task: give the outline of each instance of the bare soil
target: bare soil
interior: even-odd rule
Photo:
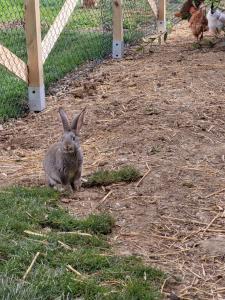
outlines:
[[[77,217],[100,211],[110,212],[116,220],[116,226],[109,240],[117,253],[125,255],[136,254],[142,256],[146,262],[168,272],[168,278],[161,287],[166,299],[225,299],[225,175],[225,100],[224,91],[225,69],[223,44],[213,48],[205,47],[196,50],[187,23],[182,23],[175,28],[165,45],[152,47],[153,53],[142,53],[137,51],[137,47],[130,49],[122,61],[108,60],[92,70],[78,74],[70,74],[51,90],[51,94],[47,98],[47,108],[43,113],[30,115],[25,118],[6,123],[0,130],[0,185],[5,186],[9,184],[36,185],[44,185],[42,162],[44,152],[52,142],[59,140],[62,130],[57,112],[58,106],[63,106],[70,116],[87,105],[87,115],[81,138],[84,154],[84,176],[102,168],[112,169],[125,165],[134,165],[144,174],[151,169],[138,187],[136,183],[113,185],[107,188],[98,188],[84,189],[68,198],[62,196],[61,202]],[[96,208],[96,207],[109,191],[113,192]]]

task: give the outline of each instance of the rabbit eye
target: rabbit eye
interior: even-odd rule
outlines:
[[[72,140],[75,141],[75,136],[74,137],[73,135]]]

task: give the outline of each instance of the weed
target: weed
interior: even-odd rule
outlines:
[[[157,154],[158,153],[161,151],[160,148],[160,146],[158,145],[154,145],[156,146],[153,146],[149,149],[147,149],[147,154],[148,156]]]
[[[202,46],[199,42],[195,42],[192,44],[192,48],[195,49],[201,49],[202,47]]]
[[[123,182],[133,182],[138,180],[141,176],[140,172],[135,168],[131,166],[125,166],[118,170],[100,170],[94,173],[89,177],[87,179],[88,181],[83,185],[87,187],[98,186],[106,186],[114,183]]]
[[[184,187],[193,188],[194,186],[193,182],[187,181],[183,182],[182,184]]]

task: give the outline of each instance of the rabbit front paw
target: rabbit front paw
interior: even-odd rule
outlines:
[[[72,184],[71,182],[71,186],[73,190],[74,191],[79,191],[81,187],[81,179],[79,179],[75,180]]]

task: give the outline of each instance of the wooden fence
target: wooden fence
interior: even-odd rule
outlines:
[[[27,64],[8,49],[0,44],[0,64],[22,80],[28,84],[28,92],[29,106],[30,110],[38,112],[45,109],[45,92],[44,85],[43,66],[47,58],[54,46],[56,42],[67,23],[79,0],[65,0],[64,4],[42,42],[41,37],[40,6],[39,0],[24,0],[25,14],[25,25],[26,43],[28,58]],[[113,8],[113,34],[112,57],[116,59],[119,59],[123,57],[123,13],[122,0],[112,0]],[[166,0],[159,0],[157,7],[155,0],[148,0],[150,6],[154,14],[157,19],[158,31],[159,34],[164,34],[166,31]]]

